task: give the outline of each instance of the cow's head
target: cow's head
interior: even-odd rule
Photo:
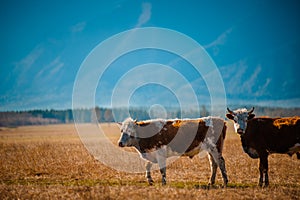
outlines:
[[[118,145],[121,147],[129,146],[133,146],[135,145],[137,141],[137,136],[136,138],[137,132],[136,134],[137,126],[137,120],[132,120],[131,118],[127,118],[123,123],[121,123],[120,131],[121,129],[121,136],[118,142]]]
[[[255,114],[252,114],[253,110],[254,112],[254,106],[250,111],[246,111],[248,110],[244,108],[243,109],[239,109],[234,111],[231,111],[228,107],[227,109],[229,113],[225,115],[228,116],[226,117],[234,121],[234,125],[235,129],[236,132],[241,135],[244,134],[246,129],[248,120],[249,120],[255,117]]]

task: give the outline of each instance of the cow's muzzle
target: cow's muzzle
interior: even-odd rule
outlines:
[[[237,128],[237,133],[241,135],[244,134],[244,130],[240,128],[238,130]]]
[[[119,147],[124,147],[125,145],[121,142],[118,143]]]

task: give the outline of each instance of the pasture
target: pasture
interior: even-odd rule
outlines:
[[[296,199],[300,199],[300,160],[297,160],[295,154],[292,158],[286,155],[280,155],[276,154],[269,157],[269,170],[270,186],[266,188],[257,187],[258,179],[258,160],[251,159],[242,150],[239,136],[233,133],[232,124],[228,122],[228,128],[223,155],[225,159],[229,183],[227,188],[221,188],[222,180],[220,170],[218,169],[215,187],[206,188],[210,175],[209,163],[207,157],[201,159],[197,156],[192,159],[185,157],[179,159],[167,167],[167,186],[161,186],[161,177],[159,171],[154,171],[152,175],[155,182],[153,186],[148,186],[144,174],[139,173],[133,174],[113,170],[93,158],[87,151],[78,136],[74,125],[27,126],[14,128],[0,128],[0,199],[193,199]],[[119,130],[117,124],[107,124],[102,125],[115,145],[119,137]]]

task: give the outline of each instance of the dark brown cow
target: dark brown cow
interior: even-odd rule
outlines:
[[[264,181],[265,186],[269,186],[268,171],[268,154],[274,153],[287,154],[291,156],[295,153],[297,153],[297,158],[300,159],[300,117],[278,118],[272,118],[264,117],[254,118],[255,115],[253,114],[254,108],[250,111],[247,111],[247,109],[240,109],[233,111],[227,108],[229,114],[226,115],[228,118],[234,121],[234,126],[237,133],[240,134],[241,138],[242,145],[244,152],[248,154],[252,158],[260,158],[259,168],[260,174],[259,181],[259,185],[262,186]]]
[[[153,182],[150,171],[151,169],[152,163],[158,163],[162,177],[162,185],[166,184],[166,158],[173,156],[188,156],[191,158],[203,150],[208,152],[211,168],[211,176],[209,184],[214,184],[215,180],[217,167],[219,166],[222,174],[225,187],[228,182],[225,165],[225,161],[222,154],[223,145],[226,133],[226,126],[224,120],[220,118],[210,117],[205,118],[177,120],[179,119],[169,120],[157,119],[137,122],[129,118],[122,123],[121,130],[121,136],[119,140],[119,147],[130,146],[135,147],[142,158],[147,160],[146,169],[146,177],[150,186]]]

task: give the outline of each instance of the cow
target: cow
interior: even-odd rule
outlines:
[[[137,121],[130,118],[126,119],[120,126],[121,136],[118,142],[119,147],[135,147],[142,158],[146,160],[146,179],[150,186],[154,182],[151,176],[151,168],[153,163],[157,163],[159,167],[162,178],[162,185],[166,184],[166,159],[173,156],[188,156],[192,158],[203,150],[207,151],[210,163],[211,171],[211,175],[208,185],[214,185],[215,181],[217,167],[220,168],[225,187],[227,186],[228,180],[225,165],[225,161],[222,155],[223,146],[226,133],[226,125],[223,119],[215,117],[205,117],[207,118],[187,119],[171,119],[167,120],[163,119],[155,119],[143,121]]]
[[[253,115],[254,107],[249,111],[244,108],[233,111],[228,108],[227,109],[229,113],[225,115],[230,119],[234,121],[234,125],[236,133],[240,134],[243,150],[244,152],[248,154],[251,158],[255,159],[259,158],[259,170],[260,174],[259,181],[259,186],[269,186],[268,169],[268,155],[273,153],[286,154],[291,156],[295,153],[297,154],[297,158],[300,159],[300,117],[273,118],[265,117],[261,117],[255,118],[255,113]]]

